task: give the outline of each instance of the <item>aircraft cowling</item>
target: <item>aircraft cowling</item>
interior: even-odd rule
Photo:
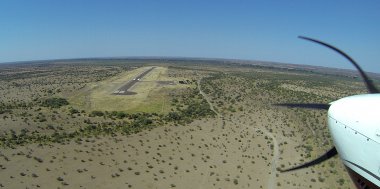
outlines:
[[[357,95],[343,98],[339,100],[332,102],[328,112],[328,126],[338,153],[344,164],[347,168],[356,185],[364,188],[363,186],[367,186],[371,188],[380,188],[380,94],[365,94],[363,95]]]

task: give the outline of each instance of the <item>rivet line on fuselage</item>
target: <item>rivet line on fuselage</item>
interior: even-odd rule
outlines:
[[[363,137],[367,139],[368,142],[370,140],[378,144],[380,144],[380,143],[363,134],[357,131],[349,126],[342,123],[330,116],[327,116],[330,118],[334,120],[335,122],[340,124],[344,126],[345,129],[349,128],[350,129],[356,134],[362,135]]]

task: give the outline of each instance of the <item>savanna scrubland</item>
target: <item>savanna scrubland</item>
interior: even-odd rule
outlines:
[[[362,93],[366,91],[360,79],[346,76],[321,73],[300,69],[244,64],[225,63],[221,61],[195,60],[114,60],[91,59],[9,64],[0,65],[0,187],[7,188],[327,188],[353,188],[352,184],[339,158],[334,158],[321,165],[284,174],[278,171],[310,160],[323,153],[333,145],[326,124],[327,111],[277,107],[272,104],[288,102],[304,102],[327,103],[345,96]],[[140,73],[152,67],[156,67],[140,81],[130,89],[135,95],[112,95],[113,92]]]

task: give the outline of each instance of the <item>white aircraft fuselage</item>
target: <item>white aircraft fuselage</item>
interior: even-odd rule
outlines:
[[[332,102],[328,112],[328,126],[334,142],[335,146],[342,161],[346,167],[353,181],[358,188],[380,188],[380,94],[364,94],[362,95],[358,95],[346,97],[333,102]]]

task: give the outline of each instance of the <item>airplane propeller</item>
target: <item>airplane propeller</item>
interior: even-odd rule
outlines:
[[[316,159],[301,165],[291,168],[284,170],[280,170],[280,172],[286,172],[300,169],[310,167],[308,166],[313,166],[323,162],[323,161],[327,160],[336,155],[337,155],[337,151],[335,147],[334,147],[328,151],[324,154]]]
[[[328,110],[330,106],[329,104],[325,104],[311,103],[282,103],[278,104],[273,104],[276,106],[282,106],[290,108],[300,108],[317,109]]]
[[[368,93],[372,94],[376,93],[380,93],[380,92],[375,86],[372,81],[365,73],[357,63],[349,56],[345,53],[339,49],[331,45],[321,41],[307,37],[301,36],[299,36],[299,38],[313,42],[329,48],[335,51],[339,54],[341,55],[351,62],[356,68],[359,72],[365,83],[368,91]],[[338,153],[335,147],[333,147],[328,151],[324,154],[317,158],[304,164],[291,168],[283,170],[280,170],[280,172],[287,172],[305,168],[319,164],[337,155]],[[282,103],[278,104],[273,104],[276,106],[282,106],[290,108],[300,108],[315,109],[319,109],[328,110],[330,106],[330,104],[307,103]]]
[[[345,53],[339,49],[331,45],[321,41],[314,39],[302,36],[299,36],[299,38],[313,42],[322,45],[331,49],[335,51],[344,57],[352,63],[356,68],[359,72],[365,83],[369,93],[372,94],[376,93],[380,93],[380,92],[375,86],[372,81],[365,73],[357,63],[349,56]]]

